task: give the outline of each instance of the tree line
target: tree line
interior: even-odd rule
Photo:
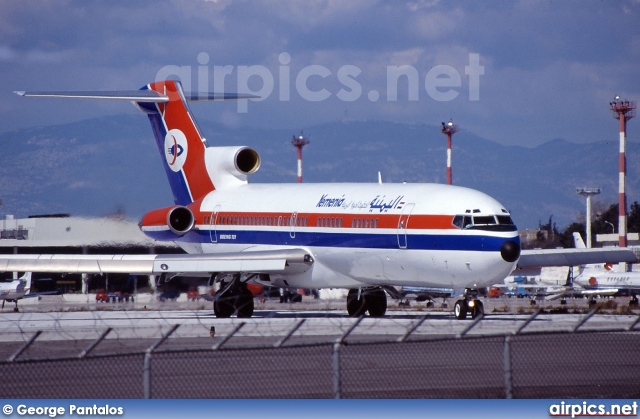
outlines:
[[[553,215],[551,215],[547,223],[543,224],[539,222],[539,230],[535,240],[522,246],[526,248],[555,248],[559,247],[570,248],[574,247],[573,233],[578,231],[586,242],[586,229],[585,222],[575,222],[569,225],[560,233],[555,222],[553,222]],[[603,204],[596,202],[592,208],[592,214],[596,215],[591,221],[592,242],[594,247],[598,247],[595,239],[597,234],[616,234],[619,232],[618,228],[619,214],[618,212],[619,204],[612,204],[607,208]],[[627,215],[627,232],[640,232],[640,205],[636,200],[630,205],[630,210]],[[582,219],[586,218],[583,212]]]

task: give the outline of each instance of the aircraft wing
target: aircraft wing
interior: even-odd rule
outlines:
[[[613,263],[627,262],[628,263],[636,263],[638,260],[634,252],[626,248],[589,248],[581,249],[571,248],[569,249],[544,249],[522,250],[520,258],[516,269],[535,267],[552,266],[578,266],[582,265],[608,262]]]
[[[71,273],[99,274],[106,273],[121,273],[147,275],[154,275],[166,273],[198,273],[233,272],[271,273],[300,268],[304,271],[313,263],[313,257],[303,249],[290,249],[288,250],[260,251],[252,251],[212,254],[146,254],[135,255],[131,254],[115,255],[72,255],[66,254],[0,255],[0,271]]]

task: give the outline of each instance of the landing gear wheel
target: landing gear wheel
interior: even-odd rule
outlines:
[[[474,319],[482,315],[484,315],[484,307],[482,302],[478,300],[474,300],[474,305],[470,311],[471,311],[471,318]]]
[[[387,299],[384,290],[380,289],[376,289],[364,293],[365,301],[365,305],[370,316],[373,317],[381,317],[385,315],[387,307]]]
[[[231,298],[219,296],[216,292],[216,298],[213,303],[213,308],[215,316],[219,318],[229,318],[235,311]]]
[[[468,305],[466,301],[467,300],[457,300],[454,306],[454,315],[457,319],[462,320],[466,319],[468,309]]]
[[[254,302],[252,293],[247,287],[245,283],[240,282],[239,277],[234,278],[232,284],[221,282],[220,288],[215,294],[215,299],[213,304],[213,308],[215,316],[221,318],[230,318],[235,312],[239,318],[248,318],[252,316],[254,311]]]
[[[632,307],[637,307],[639,305],[639,301],[637,295],[633,295],[629,302],[629,306]]]
[[[349,316],[354,317],[358,317],[363,316],[367,309],[365,302],[364,293],[357,289],[350,289],[347,296],[347,309]]]
[[[254,300],[251,291],[245,288],[242,292],[237,298],[236,300],[237,318],[248,318],[252,317],[254,310]]]

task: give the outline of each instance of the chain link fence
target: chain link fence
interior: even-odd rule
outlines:
[[[28,341],[9,358],[0,362],[0,393],[5,398],[291,398],[299,399],[332,398],[640,398],[640,331],[635,328],[640,318],[630,326],[622,329],[578,331],[580,324],[571,331],[522,333],[523,325],[518,331],[497,335],[471,335],[466,333],[481,322],[470,323],[467,329],[453,336],[413,336],[410,329],[403,336],[349,340],[349,335],[358,326],[359,320],[339,338],[329,342],[307,341],[291,338],[302,322],[276,343],[244,345],[232,345],[232,338],[241,325],[210,349],[162,349],[162,344],[178,326],[169,331],[145,350],[138,350],[128,353],[101,353],[93,350],[100,346],[106,332],[77,356],[30,359],[23,354],[38,336]]]

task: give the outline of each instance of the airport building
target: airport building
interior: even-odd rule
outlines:
[[[182,253],[181,249],[172,243],[154,241],[141,232],[136,222],[120,218],[88,218],[72,217],[67,214],[50,214],[17,219],[9,215],[0,221],[0,253],[7,254],[117,254]],[[58,289],[64,292],[94,292],[100,289],[119,291],[129,289],[133,291],[155,286],[154,278],[112,274],[106,275],[66,275],[38,273],[34,275],[34,287],[36,291],[48,291],[52,289]],[[51,278],[45,282],[44,278]]]

